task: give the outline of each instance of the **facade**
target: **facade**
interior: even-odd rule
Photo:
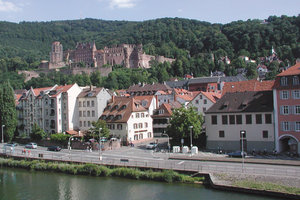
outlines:
[[[113,97],[112,101],[105,108],[103,113],[100,118],[101,120],[105,120],[111,133],[115,137],[121,138],[122,142],[127,144],[132,142],[133,143],[137,143],[148,140],[153,138],[152,119],[147,109],[142,105],[140,101],[136,100],[132,97]]]
[[[282,72],[276,77],[273,91],[274,101],[275,126],[276,146],[276,150],[279,152],[285,152],[300,153],[300,85],[299,81],[300,77],[300,63],[293,66]]]
[[[75,114],[78,109],[76,105],[76,97],[81,91],[80,87],[76,84],[71,85],[59,86],[56,85],[52,87],[32,89],[32,88],[22,95],[23,96],[19,99],[19,103],[17,107],[19,114],[19,124],[21,124],[22,128],[20,131],[21,134],[24,133],[28,136],[32,131],[33,126],[35,123],[42,128],[45,132],[50,133],[61,133],[69,130],[78,129],[78,118]]]
[[[273,98],[272,91],[261,91],[255,92],[245,92],[227,93],[206,112],[206,123],[207,145],[207,149],[214,150],[220,150],[231,151],[242,150],[242,144],[243,142],[244,151],[252,152],[253,151],[265,151],[270,152],[274,150],[275,146],[274,124],[273,113]]]
[[[83,89],[81,93],[77,96],[78,109],[77,113],[79,117],[79,127],[80,131],[85,131],[92,127],[91,126],[93,121],[98,121],[99,118],[102,114],[104,109],[110,100],[111,99],[111,95],[109,94],[105,88],[93,88],[93,86],[90,86],[90,87]]]

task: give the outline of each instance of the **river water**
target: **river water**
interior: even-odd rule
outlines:
[[[60,174],[61,173],[42,172],[30,171],[19,169],[0,168],[0,200],[96,200],[100,199],[107,200],[170,200],[188,200],[192,199],[213,200],[269,200],[273,198],[244,194],[220,191],[209,189],[201,185],[177,184],[172,184],[149,181],[141,181],[110,177],[96,177]]]

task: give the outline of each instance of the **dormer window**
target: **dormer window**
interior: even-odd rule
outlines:
[[[287,86],[288,84],[288,82],[287,77],[281,77],[281,86]]]
[[[294,76],[293,79],[293,85],[299,85],[299,77],[298,76]]]
[[[162,109],[160,109],[159,112],[159,114],[164,114],[164,110]]]

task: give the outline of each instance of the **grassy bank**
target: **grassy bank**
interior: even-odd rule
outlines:
[[[237,181],[233,183],[233,186],[246,188],[262,190],[279,192],[284,193],[300,195],[300,188],[292,187],[285,186],[277,184],[266,182],[257,182],[250,180],[245,180],[241,181]]]
[[[47,162],[36,160],[32,161],[24,160],[16,160],[10,159],[0,158],[0,167],[4,167],[21,168],[30,170],[43,171],[49,171],[69,174],[78,175],[86,175],[102,177],[114,176],[127,178],[139,180],[149,180],[165,182],[169,183],[173,182],[188,183],[197,183],[201,182],[205,179],[201,177],[191,177],[187,175],[178,173],[174,171],[170,170],[157,171],[147,170],[143,171],[139,169],[133,168],[129,168],[121,167],[111,168],[104,166],[92,164],[73,164],[54,162]]]

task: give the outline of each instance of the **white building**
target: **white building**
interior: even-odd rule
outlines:
[[[273,104],[272,97],[273,99],[272,91],[253,91],[249,92],[245,92],[227,93],[215,104],[206,112],[206,123],[207,145],[207,149],[215,150],[219,149],[229,151],[241,150],[243,143],[244,150],[249,152],[256,151],[273,151],[275,147],[274,125],[273,112]]]
[[[105,120],[107,124],[111,134],[113,137],[117,137],[121,138],[122,142],[127,143],[131,142],[136,143],[151,139],[153,138],[152,119],[147,109],[141,105],[141,101],[136,100],[132,97],[113,97],[112,102],[108,104],[100,118],[101,120]]]
[[[82,131],[87,130],[90,128],[93,121],[98,121],[99,118],[102,114],[104,109],[107,105],[109,101],[111,98],[111,96],[105,88],[93,88],[93,86],[91,86],[88,88],[83,89],[81,93],[78,95],[77,99],[78,105],[78,109],[77,113],[79,117],[79,129]]]
[[[64,132],[70,130],[78,129],[78,117],[76,114],[76,110],[78,110],[76,102],[76,98],[81,91],[80,87],[76,83],[72,85],[58,86],[56,85],[52,87],[43,88],[39,88],[35,89],[31,88],[28,92],[23,94],[19,101],[18,109],[20,114],[23,118],[19,118],[21,124],[23,124],[23,132],[28,136],[32,131],[33,126],[35,123],[48,133],[59,133]]]

